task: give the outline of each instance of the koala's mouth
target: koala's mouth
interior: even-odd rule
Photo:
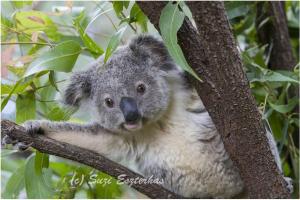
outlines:
[[[138,121],[133,123],[125,122],[123,125],[124,128],[129,131],[133,131],[140,130],[142,127],[142,120],[138,120]]]

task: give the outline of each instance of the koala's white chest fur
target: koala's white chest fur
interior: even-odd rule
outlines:
[[[130,148],[128,158],[135,158],[134,162],[138,171],[148,177],[152,176],[160,178],[164,180],[164,186],[173,191],[186,197],[209,198],[207,197],[220,198],[229,198],[234,196],[242,191],[243,184],[238,173],[234,167],[224,148],[222,141],[213,124],[207,112],[197,113],[190,112],[186,110],[185,101],[175,101],[171,112],[167,113],[163,119],[147,129],[146,127],[143,132],[128,140]],[[180,97],[184,98],[186,96],[179,93]]]

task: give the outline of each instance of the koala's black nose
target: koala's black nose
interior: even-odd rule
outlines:
[[[120,103],[120,108],[123,113],[124,117],[125,117],[125,121],[131,123],[129,122],[133,123],[137,121],[140,117],[140,114],[139,114],[136,102],[133,98],[127,97],[122,97]]]

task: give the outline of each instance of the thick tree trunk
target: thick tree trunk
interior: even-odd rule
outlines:
[[[226,16],[224,6],[222,2],[187,2],[188,5],[192,12],[197,25],[198,31],[194,28],[188,19],[185,20],[177,35],[180,45],[189,64],[204,82],[202,83],[191,77],[189,78],[195,87],[223,139],[226,148],[231,158],[240,171],[241,176],[245,183],[247,191],[248,198],[289,198],[289,193],[282,175],[277,167],[273,156],[269,147],[264,126],[262,125],[261,117],[251,93],[247,79],[243,71],[241,59],[232,34],[229,23]],[[164,2],[138,2],[139,6],[158,30],[159,18],[162,10],[166,3]]]
[[[278,2],[274,2],[261,2],[257,3],[257,11],[256,24],[257,34],[259,39],[262,44],[269,44],[268,49],[267,47],[267,52],[271,50],[269,65],[269,68],[273,70],[293,70],[296,64],[296,60],[293,54],[288,29],[287,20],[284,7],[285,6],[284,2],[276,1]],[[268,16],[269,20],[266,24],[261,24]]]

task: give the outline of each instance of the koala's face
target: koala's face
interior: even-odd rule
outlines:
[[[141,129],[146,125],[159,119],[168,108],[169,100],[169,89],[168,84],[163,75],[164,73],[149,60],[148,59],[142,60],[136,57],[129,51],[125,48],[120,50],[113,55],[108,63],[104,67],[104,69],[100,70],[95,77],[93,85],[93,101],[98,112],[99,122],[104,128],[117,132],[130,131],[136,131]]]
[[[65,95],[65,102],[72,105],[79,106],[83,99],[91,99],[94,104],[93,107],[97,113],[97,121],[105,128],[114,132],[127,132],[140,130],[147,124],[151,123],[159,119],[168,108],[170,101],[170,94],[171,86],[167,78],[170,71],[174,70],[175,66],[169,56],[167,51],[161,42],[150,36],[142,36],[136,38],[128,45],[120,48],[110,57],[109,61],[98,68],[95,67],[87,71],[74,74],[71,79],[71,83],[67,89]]]

